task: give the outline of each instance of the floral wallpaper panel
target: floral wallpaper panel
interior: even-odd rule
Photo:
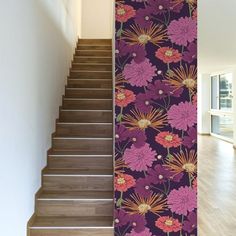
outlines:
[[[116,0],[116,80],[115,84],[116,122],[116,130],[115,134],[116,150],[115,177],[114,183],[115,191],[115,207],[114,220],[116,236],[197,236],[197,230],[197,93],[197,0],[126,0],[122,1]]]

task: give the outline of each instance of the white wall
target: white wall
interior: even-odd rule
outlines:
[[[236,16],[235,12],[236,6],[236,0],[229,0],[225,1],[219,0],[198,0],[198,46],[199,44],[198,67],[200,73],[210,73],[213,71],[229,69],[236,65],[236,56],[235,58],[236,50],[236,30],[232,29],[232,25],[236,22]]]
[[[199,74],[198,77],[198,133],[203,134],[210,134],[211,127],[210,126],[210,112],[209,114],[210,108],[210,74]]]
[[[51,145],[50,136],[54,130],[55,120],[58,116],[58,109],[64,89],[65,80],[67,75],[79,29],[78,25],[79,17],[77,13],[79,9],[79,0],[6,0],[1,0],[0,14],[1,18],[0,25],[0,106],[1,110],[0,121],[0,186],[1,190],[0,199],[0,221],[1,235],[8,236],[26,236],[26,224],[34,210],[34,195],[41,184],[41,169],[46,165],[46,151]]]
[[[112,38],[113,30],[113,4],[114,0],[82,0],[82,38]]]

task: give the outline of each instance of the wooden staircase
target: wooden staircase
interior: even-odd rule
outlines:
[[[52,136],[52,147],[48,152],[48,162],[46,167],[42,172],[42,186],[36,195],[35,200],[35,213],[30,220],[28,224],[28,236],[88,236],[92,235],[103,236],[114,236],[113,225],[113,142],[112,81],[112,45],[111,40],[99,40],[79,39],[64,95],[59,117],[56,123],[56,131]]]

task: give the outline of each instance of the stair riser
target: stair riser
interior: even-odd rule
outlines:
[[[111,81],[112,77],[112,72],[103,71],[97,72],[99,71],[94,72],[96,71],[71,71],[70,74],[70,78],[87,79],[110,79]]]
[[[100,123],[112,122],[113,117],[112,116],[112,112],[94,111],[60,111],[60,116],[59,120],[62,122],[86,122],[84,123],[102,122]]]
[[[74,191],[79,190],[83,190],[92,191],[96,190],[101,191],[113,191],[113,178],[110,176],[104,176],[100,177],[96,176],[51,176],[49,175],[45,176],[44,174],[43,179],[43,186],[44,190],[64,190],[62,191],[70,190]]]
[[[112,65],[104,65],[102,64],[98,65],[100,64],[95,65],[91,64],[81,64],[73,63],[72,66],[72,70],[84,70],[89,71],[87,70],[92,71],[112,71]]]
[[[56,128],[56,135],[59,136],[68,136],[73,137],[71,136],[84,137],[92,137],[90,138],[96,137],[100,138],[105,137],[112,137],[113,133],[113,129],[112,124],[82,124],[67,124],[57,123]]]
[[[92,156],[84,156],[78,157],[64,156],[49,156],[48,159],[48,164],[49,168],[58,169],[84,169],[93,170],[112,169],[113,167],[113,160],[112,156],[110,157],[106,157],[98,156],[100,157]]]
[[[77,109],[94,110],[101,110],[112,109],[112,100],[63,100],[63,108],[66,109]]]
[[[104,64],[102,63],[107,63],[111,64],[112,62],[112,58],[110,57],[102,57],[98,58],[94,57],[79,57],[75,56],[74,58],[74,62],[77,63],[99,63]]]
[[[51,201],[45,200],[37,200],[37,204],[36,206],[37,212],[35,213],[39,216],[62,216],[67,217],[82,216],[112,216],[113,214],[113,201],[107,200],[69,200],[65,201],[61,200],[49,200]]]
[[[75,56],[82,56],[97,57],[101,57],[105,56],[108,57],[112,57],[112,51],[110,50],[76,50]]]
[[[112,50],[112,46],[110,45],[78,45],[77,48],[77,50]]]
[[[91,139],[93,140],[83,139],[67,139],[59,138],[61,139],[53,138],[52,147],[56,150],[72,150],[89,151],[94,152],[106,150],[111,153],[112,153],[113,147],[113,141],[111,140],[99,140]]]
[[[85,80],[79,79],[68,79],[68,87],[73,88],[112,88],[112,80],[104,79],[98,80],[100,79],[89,79]]]
[[[112,229],[102,229],[96,228],[98,229],[59,229],[61,230],[54,229],[48,230],[50,229],[40,230],[41,229],[34,230],[30,230],[30,235],[28,236],[89,236],[93,235],[100,236],[114,236],[114,230]]]
[[[85,90],[70,89],[66,89],[65,96],[65,97],[72,98],[92,98],[97,99],[95,98],[102,99],[111,99],[112,97],[112,90],[91,90],[87,89]]]
[[[110,45],[112,44],[112,40],[110,39],[79,39],[78,41],[78,45]]]

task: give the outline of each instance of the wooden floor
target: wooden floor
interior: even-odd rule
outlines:
[[[231,144],[209,136],[199,136],[199,143],[198,155],[199,165],[199,236],[236,236],[236,153]]]

